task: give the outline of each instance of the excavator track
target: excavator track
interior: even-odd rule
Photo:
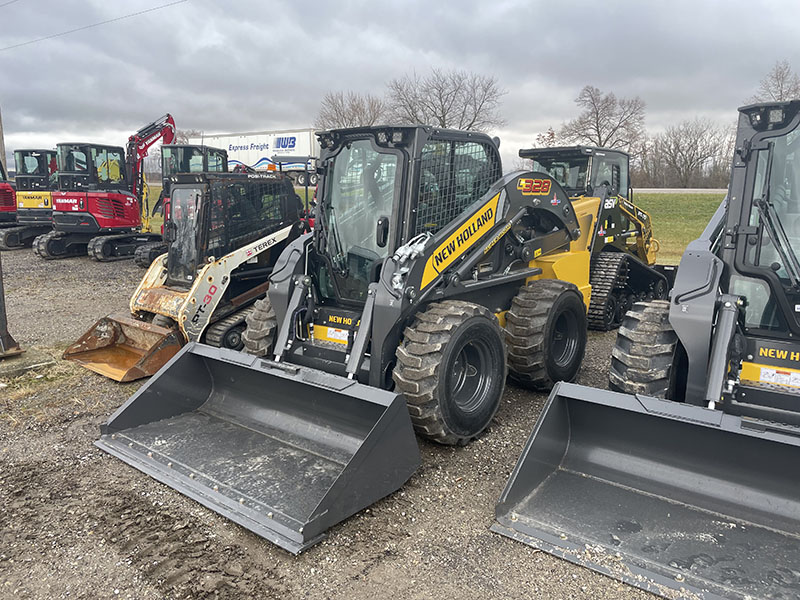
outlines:
[[[167,252],[169,245],[165,242],[150,242],[137,247],[134,253],[134,261],[137,266],[144,269],[148,269],[154,260],[159,256]]]
[[[33,249],[36,254],[44,259],[49,260],[66,258],[85,255],[86,251],[83,243],[71,244],[67,244],[67,234],[63,232],[51,231],[35,238],[33,242]]]
[[[205,343],[212,346],[219,347],[226,347],[234,349],[240,349],[244,346],[241,337],[241,333],[238,335],[239,343],[234,346],[231,342],[235,340],[228,339],[228,344],[226,345],[226,337],[234,328],[245,323],[245,318],[255,311],[255,306],[251,305],[232,314],[214,323],[208,327],[205,333]]]
[[[148,234],[126,233],[128,234],[107,235],[94,237],[89,242],[87,249],[87,254],[92,258],[100,262],[109,262],[119,260],[125,260],[134,258],[134,254],[137,247],[160,240],[160,235],[154,234]]]
[[[38,235],[45,233],[49,226],[45,227],[38,226],[22,225],[22,226],[0,229],[0,250],[12,250],[22,248],[31,244],[34,238]]]

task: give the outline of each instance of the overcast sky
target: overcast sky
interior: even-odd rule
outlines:
[[[129,133],[169,111],[179,127],[212,133],[310,127],[318,110],[320,95],[329,90],[352,90],[382,94],[387,81],[415,69],[421,75],[433,67],[460,68],[495,76],[507,92],[500,110],[508,124],[496,132],[508,167],[519,147],[529,146],[537,133],[577,115],[574,99],[584,85],[591,84],[622,97],[639,96],[647,103],[646,128],[654,132],[688,117],[707,116],[725,124],[734,122],[736,108],[755,92],[759,81],[779,59],[800,71],[800,25],[796,1],[585,1],[435,0],[291,2],[190,0],[156,11],[28,45],[0,51],[0,99],[8,153],[16,147],[53,146],[60,141],[88,140],[123,145]],[[170,0],[12,0],[0,0],[0,49],[157,6]]]

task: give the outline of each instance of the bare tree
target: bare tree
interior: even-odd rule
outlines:
[[[541,132],[536,135],[534,147],[553,147],[557,146],[559,142],[558,137],[553,127],[549,127],[545,132]]]
[[[697,118],[691,120],[687,120],[666,129],[664,133],[656,137],[655,142],[666,166],[670,169],[678,186],[683,187],[689,187],[692,182],[697,180],[705,168],[709,167],[711,159],[720,153],[720,148],[725,145],[725,137],[718,127],[707,119]]]
[[[618,99],[612,92],[604,93],[596,87],[588,85],[581,90],[575,102],[583,110],[577,118],[564,124],[560,133],[561,137],[570,142],[594,145],[604,147],[617,148],[630,151],[644,134],[645,102],[639,97]]]
[[[201,130],[192,129],[177,129],[175,136],[175,144],[190,144],[190,138],[202,137],[203,133]]]
[[[750,102],[784,101],[800,98],[800,77],[792,70],[788,61],[785,60],[776,62],[769,72],[760,82],[758,90],[756,94],[750,98]]]
[[[401,78],[391,80],[388,84],[388,99],[394,117],[397,121],[434,125],[440,127],[467,130],[483,131],[505,124],[499,113],[500,100],[507,92],[500,88],[497,78],[461,70],[448,70],[434,69],[426,76],[422,77],[415,73],[408,74]]]
[[[337,92],[328,92],[323,96],[319,112],[314,123],[314,128],[325,129],[364,126],[374,125],[386,119],[388,114],[387,105],[384,99],[368,94],[361,94],[351,91],[347,93],[341,91]]]

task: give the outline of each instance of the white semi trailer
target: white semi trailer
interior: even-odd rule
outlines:
[[[302,162],[281,163],[280,167],[283,171],[288,172],[297,185],[305,185],[306,169],[308,169],[309,185],[315,185],[317,180],[315,159],[319,157],[320,147],[313,129],[267,131],[205,135],[190,138],[189,143],[210,146],[225,149],[228,154],[229,169],[233,170],[238,164],[258,170],[279,170],[280,157],[294,158],[309,156],[308,166]]]

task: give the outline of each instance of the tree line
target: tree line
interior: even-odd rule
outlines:
[[[722,188],[727,186],[731,159],[735,142],[735,123],[723,126],[705,117],[693,117],[672,125],[658,133],[649,133],[645,126],[646,103],[639,97],[623,98],[587,84],[574,99],[580,114],[557,128],[551,127],[535,136],[532,147],[549,147],[581,144],[621,149],[631,154],[631,182],[638,187],[699,187]],[[447,128],[487,131],[505,124],[500,114],[501,101],[506,92],[495,77],[459,70],[434,69],[426,75],[412,73],[388,82],[383,95],[363,94],[351,91],[329,91],[323,96],[314,126],[319,129],[365,126],[387,123],[422,123]],[[760,82],[756,93],[744,102],[780,101],[800,98],[800,79],[787,61],[778,61]]]

